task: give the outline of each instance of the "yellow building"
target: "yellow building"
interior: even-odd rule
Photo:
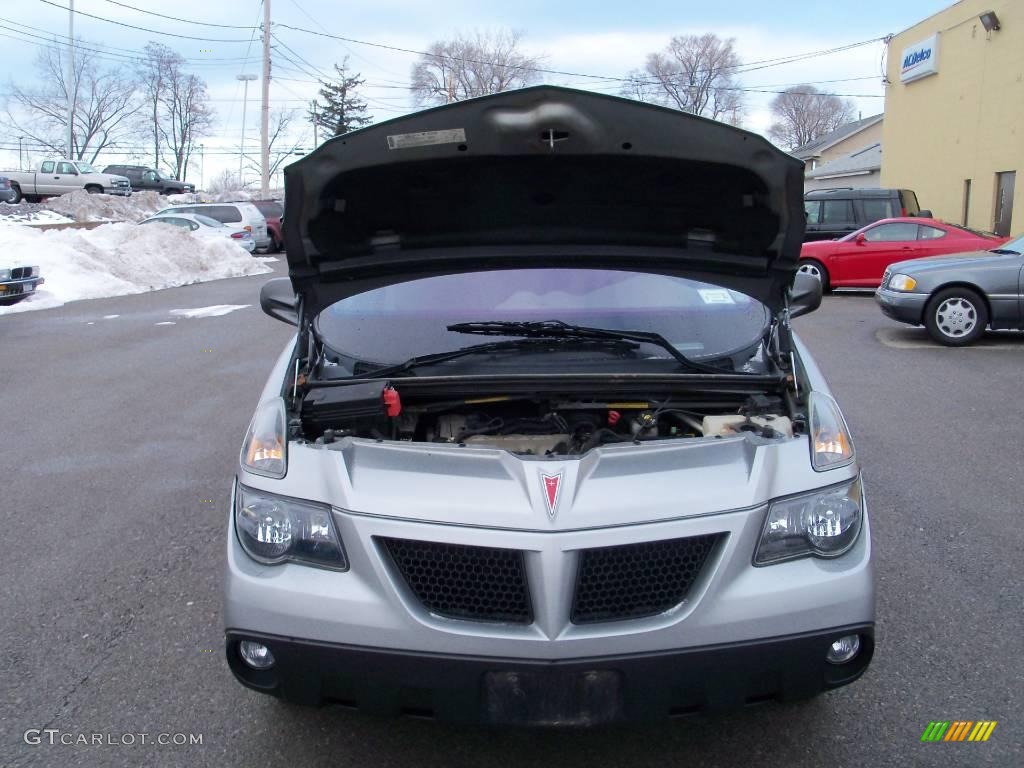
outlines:
[[[1024,0],[963,0],[896,35],[889,44],[881,180],[881,186],[915,189],[921,207],[946,221],[1006,234],[1024,232],[1024,194],[1013,195],[1018,170],[1024,172]]]

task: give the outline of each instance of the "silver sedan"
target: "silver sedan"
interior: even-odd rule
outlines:
[[[934,340],[946,346],[966,346],[980,338],[987,328],[1024,330],[1024,290],[1022,286],[1024,263],[1024,236],[1020,236],[995,249],[901,262],[890,265],[875,296],[883,312],[893,319],[913,325],[924,325]]]

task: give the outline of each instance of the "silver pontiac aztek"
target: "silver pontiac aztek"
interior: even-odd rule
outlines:
[[[603,95],[542,86],[451,104],[336,137],[285,170],[288,277],[268,282],[260,298],[266,313],[296,326],[296,334],[274,366],[242,445],[228,528],[225,607],[227,661],[241,684],[291,701],[484,723],[582,725],[649,720],[807,697],[857,680],[872,659],[875,608],[869,524],[861,477],[849,429],[820,372],[789,320],[820,305],[820,283],[796,272],[803,231],[803,164],[752,133],[686,113]]]

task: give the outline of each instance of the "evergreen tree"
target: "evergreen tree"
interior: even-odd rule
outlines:
[[[319,98],[313,102],[307,114],[310,122],[320,131],[320,140],[361,128],[372,123],[372,117],[367,113],[368,105],[358,94],[358,90],[365,82],[358,73],[349,73],[347,57],[340,65],[334,65],[337,76],[333,82],[321,81],[322,87],[319,92]]]

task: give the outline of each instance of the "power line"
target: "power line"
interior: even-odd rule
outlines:
[[[143,9],[120,2],[116,0],[106,0],[108,3],[142,13],[162,18],[194,25],[244,30],[259,29],[259,27],[252,27],[237,25],[231,25],[208,22],[203,22],[171,16]]]
[[[206,38],[196,36],[184,35],[147,28],[126,23],[106,18],[75,9],[72,9],[49,0],[38,0],[40,2],[68,12],[128,28],[153,34],[204,42],[239,43],[245,43],[249,41],[245,39]]]
[[[136,62],[147,55],[144,51],[132,51],[132,53],[116,53],[117,50],[131,51],[133,49],[119,49],[111,50],[84,45],[81,40],[76,39],[74,46],[76,50],[87,51],[94,54],[94,58],[111,63],[123,66],[126,62]],[[35,34],[0,23],[0,28],[25,37],[17,37],[13,35],[2,35],[10,39],[44,48],[58,46],[65,49],[71,47],[71,43]],[[246,61],[242,58],[199,60],[182,58],[191,67],[215,67],[234,66],[237,62]],[[27,29],[36,29],[31,26]]]
[[[521,65],[506,65],[491,61],[433,53],[386,44],[367,41],[341,36],[282,23],[277,25],[283,28],[336,40],[414,55],[480,64],[504,66],[510,69],[514,69],[561,76],[587,78],[593,80],[601,80],[623,82],[634,82],[633,78],[600,75]],[[810,58],[827,55],[848,50],[882,40],[882,38],[873,38],[838,47],[745,63],[722,69],[735,69],[739,73],[781,65]]]

